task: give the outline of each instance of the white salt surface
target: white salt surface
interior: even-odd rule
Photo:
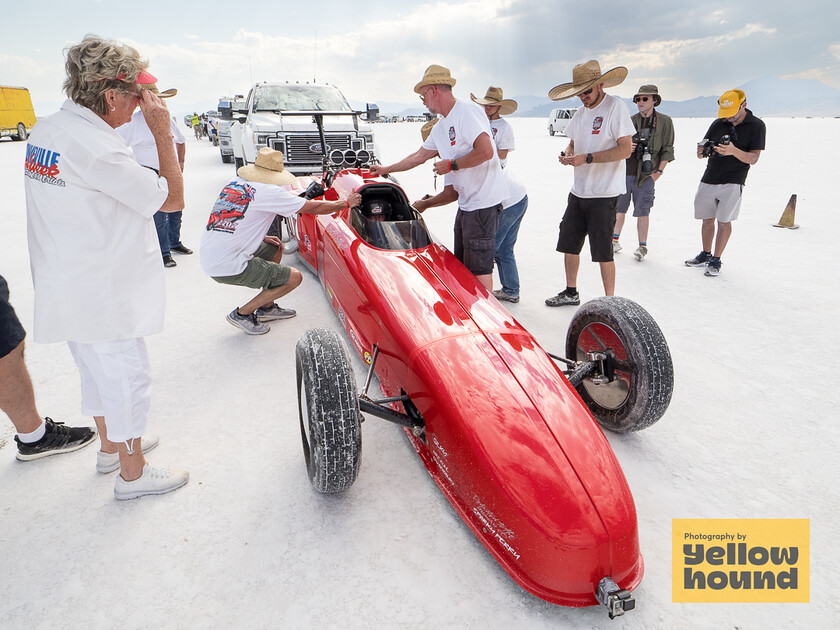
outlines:
[[[123,503],[113,500],[113,478],[94,471],[95,448],[31,463],[16,462],[11,423],[0,420],[0,628],[750,628],[831,627],[838,590],[838,391],[832,377],[839,336],[836,172],[840,119],[768,119],[767,149],[748,177],[743,206],[717,279],[682,264],[700,250],[699,223],[693,219],[692,201],[704,164],[693,151],[711,120],[676,119],[677,157],[658,184],[646,260],[634,260],[635,220],[628,217],[617,262],[617,293],[643,304],[661,325],[673,355],[676,381],[672,406],[658,424],[636,435],[608,435],[635,496],[646,572],[636,595],[638,610],[611,622],[601,608],[571,609],[548,604],[525,592],[504,573],[450,507],[397,427],[371,417],[363,424],[364,458],[358,482],[342,496],[319,496],[310,488],[303,464],[296,408],[294,343],[308,327],[341,328],[313,274],[281,304],[297,309],[297,318],[273,324],[270,334],[251,338],[225,322],[226,313],[252,296],[251,290],[219,285],[203,275],[197,256],[177,257],[178,267],[167,270],[168,300],[166,332],[148,339],[154,375],[151,429],[161,434],[161,444],[148,458],[153,465],[188,468],[191,483],[173,494]],[[675,518],[810,518],[811,604],[674,604],[671,595],[671,520]],[[553,247],[573,172],[556,161],[567,139],[547,136],[544,119],[511,119],[518,145],[510,159],[531,198],[517,245],[523,301],[508,308],[549,350],[561,352],[572,309],[549,309],[542,301],[563,288],[562,258]],[[23,186],[24,143],[0,142],[3,228],[0,232],[0,270],[11,286],[13,305],[31,332],[33,295],[28,267]],[[91,423],[79,414],[78,374],[65,345],[29,344],[27,355],[41,413],[74,424]],[[183,242],[196,249],[214,198],[234,172],[209,143],[188,138]],[[419,147],[419,124],[376,125],[383,162],[393,162]],[[430,164],[398,177],[412,199],[434,190]],[[433,232],[450,247],[454,208],[431,209],[425,216]],[[584,301],[601,294],[600,276],[584,251],[579,286]],[[793,192],[798,195],[797,231],[773,228]],[[363,362],[353,357],[358,381],[364,381]]]

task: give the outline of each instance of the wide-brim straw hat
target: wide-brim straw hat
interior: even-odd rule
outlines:
[[[424,75],[420,82],[414,87],[414,91],[419,94],[422,93],[422,88],[426,86],[437,85],[447,85],[451,87],[456,84],[456,80],[451,77],[450,69],[437,65],[430,65],[426,70]]]
[[[154,94],[160,98],[169,98],[175,96],[177,93],[177,89],[173,88],[168,89],[163,92],[160,92],[156,84],[157,83],[139,83],[140,87],[149,91]]]
[[[438,122],[440,119],[436,117],[426,122],[421,128],[421,136],[423,143],[427,140],[433,128]]]
[[[283,152],[265,147],[258,152],[255,163],[242,166],[236,172],[241,178],[253,182],[278,185],[293,185],[297,183],[297,177],[284,169]]]
[[[644,95],[648,95],[653,97],[654,107],[659,106],[661,102],[661,98],[658,92],[658,89],[656,85],[648,84],[640,87],[638,92],[634,96],[634,101],[637,96]]]
[[[512,99],[504,99],[502,88],[490,86],[483,99],[476,98],[474,94],[470,94],[471,101],[483,106],[499,106],[500,108],[499,115],[508,115],[514,113],[517,109],[518,105],[516,101]]]
[[[573,78],[572,82],[559,85],[550,90],[548,96],[553,100],[563,100],[576,96],[597,84],[603,83],[605,88],[613,87],[622,83],[626,77],[628,72],[627,68],[620,66],[612,69],[602,75],[598,61],[591,60],[573,67]]]

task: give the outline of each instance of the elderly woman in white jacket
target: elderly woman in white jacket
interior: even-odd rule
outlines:
[[[151,468],[143,454],[157,444],[157,436],[144,436],[150,407],[151,371],[143,337],[162,331],[165,305],[164,274],[152,216],[158,210],[173,212],[183,208],[183,180],[170,136],[169,111],[160,99],[137,85],[157,82],[146,70],[148,63],[131,47],[89,35],[82,42],[67,49],[65,90],[68,97],[58,112],[39,121],[29,138],[25,165],[29,247],[35,295],[35,342],[67,342],[82,377],[82,412],[94,416],[102,440],[96,470],[105,473],[121,469],[114,488],[117,500],[168,492],[187,484],[188,472]],[[139,165],[115,129],[128,121],[139,104],[155,137],[159,154],[160,174]]]

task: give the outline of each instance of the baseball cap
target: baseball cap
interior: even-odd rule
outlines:
[[[741,104],[745,101],[746,97],[744,92],[736,89],[725,92],[718,100],[719,107],[718,118],[729,118],[736,115],[739,109]]]

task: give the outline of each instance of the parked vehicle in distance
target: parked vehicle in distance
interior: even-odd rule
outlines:
[[[233,162],[234,158],[234,154],[231,139],[230,128],[234,121],[234,117],[241,112],[245,112],[245,99],[243,95],[237,95],[233,97],[222,97],[219,101],[217,108],[219,115],[217,122],[218,144],[220,151],[222,162],[227,163]]]
[[[555,108],[550,113],[548,123],[548,132],[551,137],[557,134],[563,135],[566,127],[568,125],[577,109],[575,108]]]
[[[16,140],[26,140],[30,131],[36,122],[36,118],[28,89],[23,87],[5,86],[0,86],[0,137],[9,136]]]
[[[368,126],[360,122],[361,112],[353,110],[339,89],[329,84],[272,83],[262,82],[254,85],[247,96],[245,111],[230,128],[230,132],[235,164],[237,168],[247,163],[253,163],[259,150],[266,146],[283,152],[285,168],[296,175],[304,175],[321,171],[325,158],[316,119],[321,122],[328,155],[342,155],[344,166],[363,166],[375,159],[375,146],[373,133]]]

